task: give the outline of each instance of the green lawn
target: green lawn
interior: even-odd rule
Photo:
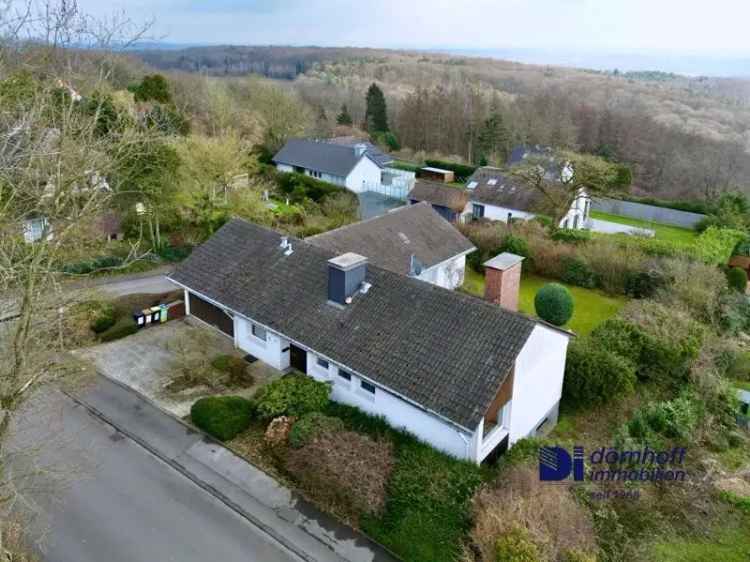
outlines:
[[[592,210],[591,215],[592,218],[603,220],[615,223],[628,225],[640,228],[647,228],[655,231],[655,238],[676,243],[691,244],[695,241],[698,235],[694,230],[638,219]]]
[[[566,327],[581,335],[588,334],[600,323],[615,315],[624,305],[627,300],[623,297],[612,297],[600,291],[562,284],[569,288],[575,303],[574,316]],[[521,283],[519,307],[521,311],[531,315],[535,315],[534,300],[537,291],[544,285],[553,281],[542,277],[530,274],[524,274]],[[467,267],[465,280],[463,288],[466,292],[479,296],[484,296],[484,276]]]
[[[710,540],[676,540],[668,542],[657,543],[651,550],[654,562],[700,562],[709,561],[738,562],[750,560],[750,533],[745,529],[734,527],[717,529]]]

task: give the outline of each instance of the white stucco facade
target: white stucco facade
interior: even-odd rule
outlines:
[[[537,323],[517,358],[510,411],[510,445],[522,438],[535,435],[538,428],[548,414],[561,400],[567,348],[570,338],[559,331]],[[552,419],[553,424],[557,421]]]
[[[374,186],[380,186],[381,182],[381,168],[368,157],[363,156],[357,163],[347,176],[345,182],[345,186],[350,190],[356,193],[366,191]]]
[[[318,180],[344,187],[356,193],[366,191],[374,186],[380,186],[382,174],[382,170],[375,162],[364,154],[345,177],[331,174],[317,170],[309,169],[298,170],[299,172]],[[277,163],[276,167],[279,172],[295,172],[295,167],[287,164]]]
[[[359,373],[239,313],[232,311],[196,292],[197,296],[225,310],[233,319],[235,347],[258,358],[265,363],[281,371],[290,369],[290,344],[306,350],[306,370],[308,375],[320,381],[330,383],[332,388],[331,398],[335,401],[354,406],[372,415],[383,416],[394,428],[402,428],[439,450],[458,458],[480,463],[507,438],[510,446],[523,437],[535,435],[539,426],[553,410],[555,419],[548,420],[550,425],[556,424],[556,409],[561,397],[566,354],[569,337],[561,331],[537,324],[515,361],[512,394],[511,399],[500,410],[496,426],[485,433],[484,419],[473,429],[463,427],[368,378],[365,374]],[[188,289],[185,287],[186,314],[190,315]]]
[[[471,199],[461,216],[467,220],[471,220],[475,205],[482,206],[484,210],[483,218],[500,221],[507,222],[509,214],[513,219],[529,220],[537,216],[533,213],[484,203]],[[580,229],[586,228],[587,224],[588,212],[590,205],[590,198],[582,191],[573,203],[570,209],[560,222],[558,226],[561,228]]]
[[[424,270],[420,274],[417,278],[426,282],[452,290],[456,289],[462,285],[465,277],[466,257],[468,252],[458,255]]]

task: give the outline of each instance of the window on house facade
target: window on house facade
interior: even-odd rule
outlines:
[[[321,358],[317,358],[317,360],[316,362],[319,367],[324,369],[328,369],[329,367],[329,362]]]
[[[352,375],[349,373],[343,370],[339,369],[338,374],[341,378],[347,381],[351,381],[351,379]]]
[[[376,387],[373,385],[365,381],[361,381],[360,385],[363,390],[369,393],[374,395],[376,391]]]
[[[252,324],[251,332],[252,330],[252,335],[259,339],[263,341],[267,341],[267,333],[266,329],[256,324]]]
[[[472,204],[472,215],[474,219],[479,219],[484,217],[485,215],[485,209],[484,205],[474,204]]]

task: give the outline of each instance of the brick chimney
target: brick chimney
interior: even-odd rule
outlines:
[[[497,304],[508,310],[517,311],[518,307],[521,272],[523,257],[507,252],[499,255],[484,263],[485,271],[485,300]]]

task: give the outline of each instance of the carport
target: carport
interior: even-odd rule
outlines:
[[[233,317],[223,309],[205,300],[190,292],[189,295],[189,308],[190,314],[216,328],[228,336],[234,339],[234,322]]]

